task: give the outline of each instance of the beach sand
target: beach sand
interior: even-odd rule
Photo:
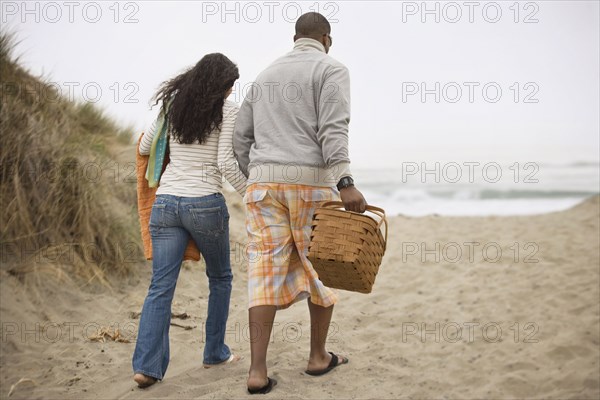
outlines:
[[[268,357],[270,375],[278,379],[279,384],[267,398],[299,399],[502,398],[600,399],[599,197],[595,197],[570,210],[545,215],[518,217],[391,217],[388,248],[372,293],[368,295],[340,291],[327,348],[350,358],[349,363],[320,378],[305,375],[309,344],[309,315],[304,301],[278,313]],[[171,362],[164,380],[147,389],[138,389],[132,380],[131,359],[135,343],[87,341],[98,327],[119,326],[124,337],[134,339],[142,305],[152,272],[149,264],[139,265],[135,276],[115,282],[112,290],[91,287],[57,274],[52,266],[34,265],[37,272],[18,278],[1,269],[0,305],[2,329],[0,377],[0,399],[16,399],[129,399],[247,398],[245,383],[249,360],[246,283],[244,215],[240,197],[234,194],[227,195],[231,216],[232,261],[235,275],[226,343],[245,359],[225,367],[209,369],[202,368],[203,326],[207,303],[207,283],[202,264],[186,264],[180,274],[172,312],[189,314],[189,319],[173,319],[174,323],[194,328],[171,327]]]

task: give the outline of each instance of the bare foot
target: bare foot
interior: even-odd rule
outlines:
[[[328,369],[329,365],[332,361],[333,357],[332,353],[326,353],[326,356],[314,357],[309,359],[308,366],[306,372],[313,371],[318,373],[321,372],[325,373],[334,368],[340,365],[344,364],[348,362],[348,358],[343,356],[337,355],[337,363]]]
[[[260,387],[254,388],[252,388],[248,387],[248,393],[252,395],[257,394],[266,394],[270,392],[278,383],[276,379],[268,378],[266,384]]]
[[[247,386],[249,390],[256,390],[261,388],[265,386],[269,383],[268,378],[265,371],[264,375],[252,372],[250,372],[249,377],[247,381]]]
[[[134,380],[138,385],[139,388],[145,388],[150,386],[157,382],[157,379],[140,373],[136,373],[134,376]]]

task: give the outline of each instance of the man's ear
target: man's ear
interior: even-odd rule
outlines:
[[[323,34],[321,37],[321,41],[320,41],[322,45],[326,48],[327,48],[328,44],[328,39],[327,34]]]

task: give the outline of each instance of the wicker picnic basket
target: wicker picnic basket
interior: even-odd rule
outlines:
[[[388,226],[384,209],[372,206],[367,206],[367,210],[380,217],[380,221],[376,221],[373,217],[363,214],[343,210],[343,203],[338,201],[331,201],[323,204],[315,210],[312,226],[311,241],[309,246],[308,257],[323,284],[328,287],[370,294],[386,248]],[[383,236],[380,229],[382,224],[385,224],[385,233]]]

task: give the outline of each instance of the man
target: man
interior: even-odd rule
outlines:
[[[276,310],[283,309],[300,300],[307,298],[311,322],[311,343],[307,374],[320,376],[349,360],[326,351],[325,343],[337,295],[322,284],[307,257],[312,218],[315,210],[323,201],[339,199],[337,189],[347,211],[364,212],[366,205],[364,197],[354,186],[349,167],[348,148],[348,126],[350,118],[350,98],[349,75],[347,67],[327,55],[332,44],[331,27],[326,18],[319,13],[309,12],[296,21],[293,51],[276,60],[259,75],[240,108],[234,134],[234,150],[241,169],[248,178],[248,187],[244,199],[247,217],[249,270],[249,306],[251,362],[247,384],[249,393],[268,393],[277,382],[267,376],[266,355]]]

